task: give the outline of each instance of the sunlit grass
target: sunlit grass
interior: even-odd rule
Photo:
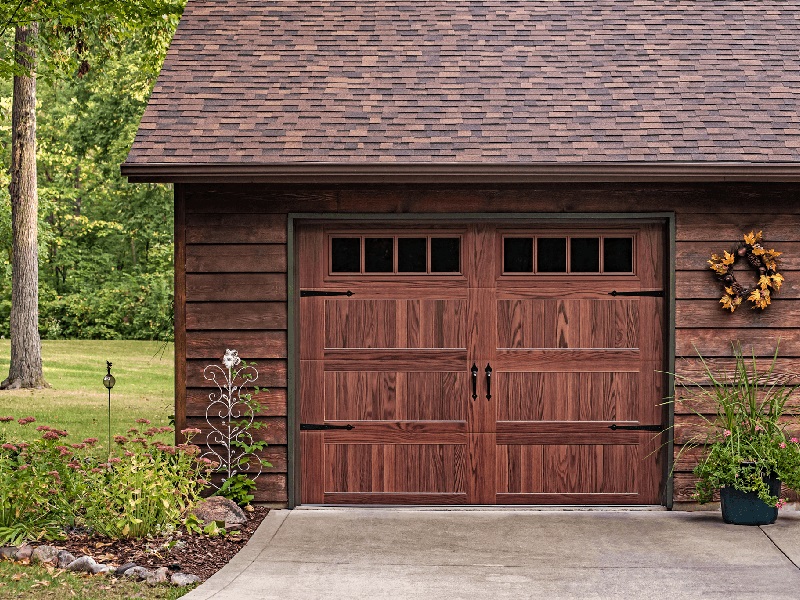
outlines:
[[[33,416],[41,423],[67,430],[70,434],[66,441],[74,442],[87,437],[97,437],[104,446],[107,438],[108,394],[101,381],[106,373],[105,360],[113,362],[112,372],[117,380],[111,398],[112,435],[124,434],[138,418],[148,419],[156,426],[168,425],[168,416],[173,414],[174,382],[173,362],[174,350],[172,343],[137,341],[43,340],[44,375],[52,389],[0,391],[0,416],[8,415],[16,417]],[[0,381],[7,376],[10,356],[10,340],[0,340]],[[28,437],[39,434],[30,425],[24,431]],[[15,437],[24,429],[15,426],[8,431]]]

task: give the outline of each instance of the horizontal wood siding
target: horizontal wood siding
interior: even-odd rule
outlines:
[[[761,360],[771,356],[780,337],[781,351],[778,368],[798,374],[794,380],[800,380],[800,184],[547,184],[488,186],[423,185],[306,186],[197,184],[178,185],[185,203],[185,232],[178,232],[176,246],[185,235],[185,246],[177,249],[177,279],[185,293],[185,302],[176,294],[177,326],[185,322],[185,334],[176,333],[177,368],[176,413],[205,431],[205,409],[213,384],[203,379],[203,367],[219,361],[226,348],[236,348],[244,359],[258,363],[260,385],[270,388],[257,395],[263,407],[259,417],[268,426],[262,436],[269,441],[268,458],[273,465],[260,478],[256,500],[277,503],[288,502],[287,467],[287,213],[369,213],[374,215],[412,213],[581,213],[674,212],[676,216],[676,374],[703,381],[703,370],[695,348],[717,369],[731,365],[731,343],[741,342],[746,352],[754,351]],[[731,316],[717,303],[722,290],[705,263],[712,253],[733,248],[743,233],[763,229],[767,245],[784,252],[781,271],[787,280],[770,308],[763,312],[744,306]],[[693,487],[691,469],[700,457],[697,450],[681,454],[676,466],[674,501],[690,501]],[[683,442],[700,429],[693,407],[707,414],[710,404],[685,402],[676,404],[676,441]],[[744,268],[739,280],[750,283]]]

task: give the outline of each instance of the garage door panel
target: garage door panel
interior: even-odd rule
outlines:
[[[351,350],[324,350],[325,371],[390,371],[425,372],[434,370],[447,371],[465,371],[467,362],[467,352],[463,349],[441,350],[415,349],[380,349],[368,350],[355,349]]]
[[[606,299],[511,299],[497,301],[498,323],[497,348],[638,348],[638,327],[639,319],[638,300]]]
[[[347,443],[414,443],[426,445],[439,443],[452,444],[466,444],[467,425],[463,421],[329,421],[326,424],[336,427],[349,425],[352,429],[334,429],[326,431],[325,438],[326,442]]]
[[[639,372],[640,353],[638,349],[541,349],[537,348],[527,349],[513,349],[499,348],[496,353],[496,367],[497,371],[564,372]]]
[[[498,480],[503,482],[503,487],[498,487],[498,493],[551,494],[610,494],[631,493],[637,487],[639,458],[637,445],[563,444],[535,445],[507,445],[499,444],[497,458]]]
[[[632,407],[629,398],[638,394],[639,374],[627,372],[580,372],[576,373],[500,372],[497,376],[497,417],[499,421],[557,421],[561,420],[584,421],[622,421],[634,419],[638,413],[636,407]]]
[[[465,493],[465,447],[461,445],[437,444],[424,445],[410,444],[326,444],[325,450],[333,466],[326,480],[326,493],[347,492],[420,493]]]

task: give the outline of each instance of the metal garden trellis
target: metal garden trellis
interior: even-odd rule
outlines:
[[[247,472],[248,477],[254,480],[262,473],[262,461],[250,450],[254,442],[251,431],[255,416],[255,410],[246,386],[253,384],[258,378],[258,373],[255,367],[242,361],[236,350],[227,349],[222,360],[222,366],[215,364],[204,367],[204,379],[213,381],[217,385],[218,391],[209,393],[209,404],[206,409],[206,420],[211,429],[206,441],[208,449],[202,456],[220,463],[216,470],[223,473],[222,483],[241,472]],[[211,482],[212,486],[218,489],[222,487]]]

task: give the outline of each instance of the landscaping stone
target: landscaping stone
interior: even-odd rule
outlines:
[[[14,546],[6,546],[4,547],[0,547],[0,560],[15,560],[18,548]]]
[[[15,560],[22,560],[29,559],[34,551],[33,547],[27,544],[25,544],[18,548],[16,553]]]
[[[56,565],[58,559],[58,554],[62,551],[54,547],[47,545],[42,545],[34,549],[30,557],[31,564],[38,564],[36,563]]]
[[[58,553],[57,558],[57,566],[63,569],[76,560],[76,557],[69,552],[64,550],[63,550]]]
[[[168,577],[169,571],[167,567],[160,567],[152,572],[147,576],[146,581],[149,585],[156,585],[168,582]]]
[[[129,570],[137,566],[135,563],[130,562],[119,566],[115,570],[115,575],[121,576],[125,574]]]
[[[215,521],[221,521],[225,523],[225,529],[233,528],[237,525],[247,523],[248,519],[245,513],[236,503],[229,499],[219,496],[214,496],[199,502],[193,511],[199,520],[203,521],[204,526]]]
[[[67,565],[66,569],[71,571],[91,573],[93,568],[97,563],[92,557],[88,556],[82,556]]]
[[[90,572],[94,575],[108,573],[111,571],[112,567],[104,564],[99,563],[95,563],[91,568]]]
[[[170,580],[173,585],[180,586],[185,586],[190,585],[196,583],[200,581],[199,577],[191,574],[178,572],[173,574]]]
[[[124,576],[130,578],[138,580],[145,580],[151,575],[151,571],[143,567],[139,566],[135,566],[130,568],[125,571]]]

